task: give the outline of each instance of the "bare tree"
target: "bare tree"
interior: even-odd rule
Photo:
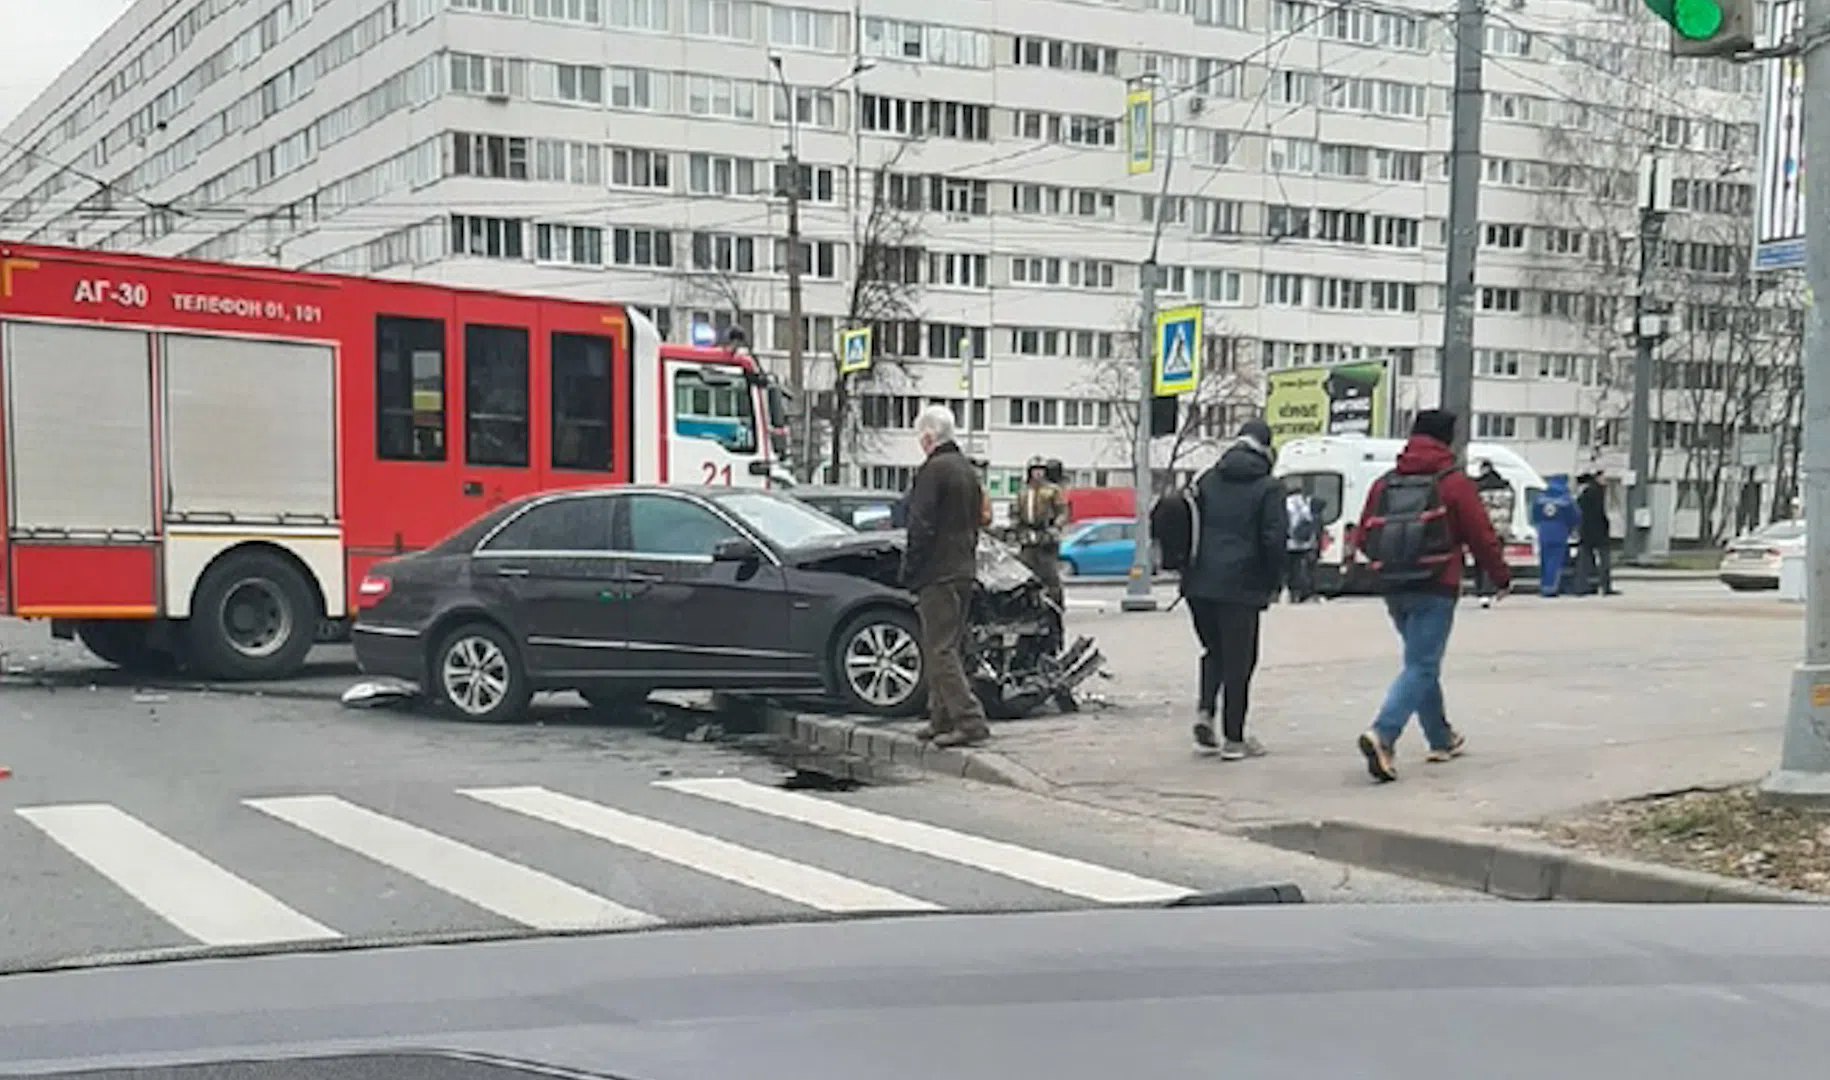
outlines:
[[[1625,440],[1632,395],[1633,316],[1640,268],[1639,184],[1643,165],[1655,153],[1678,178],[1658,248],[1652,251],[1648,300],[1671,311],[1670,336],[1656,347],[1651,403],[1653,476],[1665,474],[1669,453],[1698,515],[1700,540],[1713,541],[1748,518],[1743,477],[1733,455],[1741,432],[1791,431],[1798,402],[1786,390],[1799,357],[1799,340],[1791,331],[1800,297],[1792,277],[1755,273],[1750,264],[1752,213],[1743,166],[1752,149],[1750,115],[1724,110],[1716,121],[1696,105],[1710,89],[1736,93],[1738,70],[1670,56],[1664,27],[1655,20],[1602,18],[1568,41],[1578,51],[1584,41],[1606,41],[1609,47],[1567,54],[1571,98],[1534,104],[1557,115],[1535,118],[1545,124],[1545,163],[1489,163],[1488,182],[1546,188],[1532,247],[1532,314],[1564,320],[1600,359],[1590,390],[1582,395],[1596,451],[1610,435]]]
[[[831,475],[838,478],[844,459],[874,448],[879,429],[867,428],[853,400],[860,390],[896,390],[908,383],[907,362],[917,354],[919,342],[907,340],[919,315],[924,270],[922,185],[915,178],[898,176],[895,170],[910,144],[904,140],[870,172],[869,193],[853,192],[858,214],[855,233],[853,273],[843,328],[872,328],[872,365],[867,371],[846,375],[839,372],[840,355],[833,356],[832,392],[816,418],[827,424]],[[854,174],[854,184],[862,180],[861,172]]]
[[[1208,322],[1202,365],[1194,391],[1182,399],[1174,433],[1153,439],[1152,464],[1155,490],[1160,491],[1171,485],[1177,470],[1206,462],[1233,434],[1245,415],[1261,408],[1260,377],[1247,341],[1229,334],[1223,321]],[[1113,333],[1111,354],[1086,362],[1081,390],[1101,411],[1100,423],[1105,426],[1105,412],[1111,414],[1106,450],[1129,469],[1135,469],[1140,382],[1139,311],[1134,306],[1125,313],[1124,329]]]

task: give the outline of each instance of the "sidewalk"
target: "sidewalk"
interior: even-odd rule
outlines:
[[[1397,666],[1397,643],[1380,603],[1366,600],[1274,608],[1267,614],[1250,727],[1272,751],[1265,759],[1227,763],[1193,754],[1189,739],[1197,652],[1184,611],[1071,616],[1077,630],[1097,635],[1114,679],[1093,684],[1110,698],[1110,708],[999,725],[988,750],[1039,777],[1055,794],[1223,829],[1279,821],[1332,819],[1422,829],[1524,822],[1605,800],[1755,779],[1777,762],[1790,670],[1803,645],[1800,607],[1673,584],[1640,586],[1617,598],[1511,598],[1492,610],[1462,604],[1445,674],[1449,715],[1470,740],[1467,756],[1447,765],[1426,765],[1414,723],[1400,745],[1400,782],[1373,786],[1353,742],[1370,721]]]

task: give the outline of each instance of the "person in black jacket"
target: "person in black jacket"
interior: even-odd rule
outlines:
[[[1203,646],[1199,682],[1198,713],[1193,730],[1198,752],[1218,750],[1223,761],[1263,755],[1263,746],[1245,733],[1250,684],[1258,660],[1260,617],[1282,589],[1288,531],[1284,488],[1272,475],[1271,431],[1262,420],[1253,420],[1242,426],[1239,436],[1197,483],[1195,494],[1198,528],[1191,566],[1180,577],[1180,591],[1188,603],[1196,632]],[[1214,725],[1217,702],[1222,702],[1222,743],[1216,743]]]
[[[916,472],[906,502],[907,537],[902,566],[902,584],[916,594],[928,688],[930,723],[920,735],[940,746],[964,746],[984,741],[990,734],[985,710],[970,687],[961,653],[975,581],[978,536],[987,504],[976,470],[955,441],[955,418],[949,407],[930,405],[916,418],[916,434],[927,460]]]
[[[1597,471],[1577,478],[1581,488],[1576,502],[1582,519],[1578,531],[1578,545],[1576,571],[1578,594],[1586,595],[1598,591],[1605,595],[1616,595],[1611,576],[1611,529],[1607,513],[1606,492],[1601,473]]]

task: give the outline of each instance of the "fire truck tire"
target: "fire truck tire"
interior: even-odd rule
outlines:
[[[77,635],[88,650],[107,663],[132,673],[147,674],[166,674],[177,670],[177,658],[169,652],[153,646],[153,624],[149,622],[118,620],[89,620],[77,625]]]
[[[255,548],[229,552],[210,566],[197,587],[184,637],[189,664],[205,677],[232,681],[291,677],[299,672],[315,642],[321,614],[313,587],[292,562],[277,552]]]
[[[513,638],[494,623],[478,620],[457,625],[444,636],[430,659],[425,684],[434,703],[446,712],[464,720],[488,723],[508,723],[524,719],[533,690]]]
[[[829,668],[836,697],[853,712],[898,718],[916,715],[927,706],[927,677],[925,660],[921,652],[919,623],[914,613],[900,608],[872,607],[853,617],[833,637],[829,651]]]

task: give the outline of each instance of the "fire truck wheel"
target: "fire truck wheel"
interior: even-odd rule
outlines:
[[[190,663],[208,677],[230,680],[291,677],[300,670],[315,640],[320,615],[312,587],[291,562],[274,552],[256,549],[233,552],[215,562],[199,582],[184,636]]]
[[[102,660],[128,672],[146,674],[167,674],[177,668],[176,657],[169,652],[152,646],[152,624],[147,622],[118,620],[93,620],[80,623],[76,632],[86,648]]]
[[[829,664],[838,698],[855,712],[903,718],[920,712],[926,705],[926,669],[920,646],[919,624],[913,613],[893,607],[872,608],[852,618],[833,638]]]
[[[446,635],[431,658],[428,685],[436,704],[461,718],[481,722],[511,722],[523,719],[533,692],[511,636],[492,623],[479,621],[461,624]]]

